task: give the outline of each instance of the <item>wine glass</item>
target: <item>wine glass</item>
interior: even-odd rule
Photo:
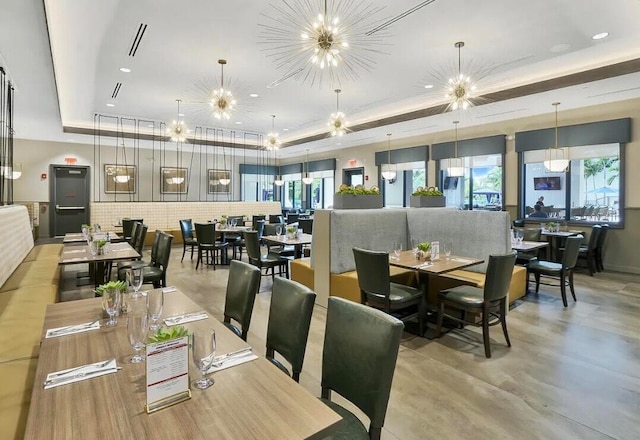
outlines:
[[[281,238],[283,231],[283,227],[282,225],[278,225],[277,227],[276,225],[276,235],[278,238],[279,239]]]
[[[451,242],[446,242],[443,244],[446,260],[449,260],[451,255],[452,250],[452,246]]]
[[[164,292],[160,289],[148,291],[146,298],[147,313],[152,322],[149,329],[154,331],[160,328],[158,321],[162,313],[164,300]]]
[[[130,295],[132,299],[136,299],[140,297],[140,295],[138,292],[142,285],[143,281],[143,268],[130,268],[126,273],[128,284],[134,289],[134,293]]]
[[[216,339],[215,330],[212,329],[207,332],[205,332],[198,338],[194,332],[190,336],[190,343],[192,350],[192,358],[195,365],[201,373],[201,378],[195,380],[191,383],[194,388],[203,390],[213,385],[214,381],[213,379],[206,377],[207,372],[211,366],[215,357],[216,345]]]
[[[394,259],[397,260],[398,260],[402,251],[402,244],[399,242],[397,242],[394,247],[393,251]]]
[[[262,244],[261,243],[260,248],[261,259],[264,260],[266,259],[269,253],[269,248],[266,244]]]
[[[122,297],[121,290],[114,288],[108,288],[103,291],[102,301],[103,307],[109,316],[109,321],[105,322],[105,326],[115,326],[117,322],[116,314],[120,307]]]
[[[522,244],[523,239],[524,235],[523,231],[518,230],[516,233],[516,238],[517,242],[519,245]]]
[[[148,315],[145,313],[136,312],[138,313],[130,313],[127,318],[127,333],[130,345],[135,349],[135,354],[129,359],[129,363],[139,363],[145,361],[145,356],[139,352],[145,346],[144,342],[146,338],[148,329]]]

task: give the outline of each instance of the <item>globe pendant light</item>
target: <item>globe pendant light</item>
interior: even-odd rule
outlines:
[[[449,176],[454,177],[460,177],[464,176],[464,163],[462,158],[458,158],[458,127],[459,121],[452,121],[455,125],[455,133],[454,154],[454,158],[448,158],[448,167],[447,172]]]
[[[384,179],[389,181],[390,180],[395,179],[395,178],[397,174],[397,168],[396,164],[392,169],[390,157],[390,143],[391,133],[387,134],[388,138],[388,158],[385,171],[384,169],[381,174],[383,178]]]
[[[544,165],[547,171],[551,173],[559,173],[568,171],[569,161],[568,148],[558,148],[558,106],[561,102],[555,102],[551,104],[555,107],[555,147],[548,149],[545,153]]]
[[[307,148],[306,153],[306,171],[304,174],[304,178],[303,176],[302,181],[305,185],[309,185],[313,182],[313,178],[309,176],[309,171],[308,173],[309,165],[308,152],[309,150]]]

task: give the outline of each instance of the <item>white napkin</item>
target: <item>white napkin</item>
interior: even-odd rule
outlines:
[[[453,261],[456,261],[464,263],[470,263],[473,261],[471,260],[470,260],[462,258],[452,258]]]
[[[87,259],[87,257],[77,257],[75,258],[71,258],[64,261],[86,261]]]
[[[162,289],[163,293],[171,293],[177,291],[176,287],[174,286],[169,286]]]
[[[208,314],[203,311],[199,312],[191,313],[188,314],[175,316],[164,319],[165,325],[170,326],[186,323],[199,320],[206,319],[208,318]]]
[[[237,356],[232,356],[225,359],[217,365],[215,363],[206,373],[211,373],[242,364],[253,360],[258,358],[258,356],[250,351]]]
[[[93,322],[84,323],[73,325],[50,329],[47,330],[45,338],[52,338],[85,332],[100,329],[100,323],[98,320]]]
[[[63,254],[79,253],[83,253],[86,251],[83,249],[80,249],[76,250],[72,250],[64,251]]]
[[[111,359],[109,360],[85,365],[55,372],[48,374],[44,384],[44,389],[48,389],[100,376],[116,372],[120,369],[117,365],[116,359]]]

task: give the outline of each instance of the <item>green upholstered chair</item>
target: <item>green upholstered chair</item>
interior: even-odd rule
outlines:
[[[287,246],[268,244],[269,252],[280,255],[282,257],[293,257],[295,254],[295,250],[294,246]],[[270,236],[277,235],[276,232],[278,226],[281,226],[282,235],[286,234],[286,223],[271,223],[269,224],[264,224],[263,231],[263,236]]]
[[[140,259],[133,261],[125,261],[117,263],[118,279],[121,280],[126,280],[126,270],[132,268],[141,268],[153,264],[158,257],[158,251],[159,241],[162,231],[156,230],[152,244],[150,260],[146,261]],[[147,229],[146,225],[139,229],[139,233],[146,237]],[[140,248],[136,249],[142,256],[142,252],[144,244],[144,239],[143,237],[141,242],[139,242]]]
[[[332,439],[379,439],[384,422],[401,338],[404,326],[401,321],[384,312],[338,297],[329,297],[328,304],[322,364],[322,401],[343,417]],[[331,401],[331,390],[336,392],[359,408],[371,420],[368,431],[356,416],[341,406]]]
[[[183,243],[183,252],[182,256],[181,261],[183,261],[187,248],[190,247],[191,253],[191,261],[193,258],[194,248],[198,246],[198,243],[193,234],[193,224],[191,219],[178,220],[179,221]]]
[[[284,217],[281,215],[269,215],[269,222],[270,224],[277,223],[284,223]]]
[[[353,247],[353,252],[361,295],[361,303],[381,310],[405,322],[413,319],[418,318],[420,335],[424,335],[424,317],[421,311],[421,305],[424,300],[422,291],[410,286],[391,282],[390,277],[389,254],[383,251],[372,251]]]
[[[266,219],[266,216],[264,215],[253,215],[252,218],[252,229],[254,230],[258,230],[258,222],[261,221],[264,223]]]
[[[522,265],[526,266],[531,261],[538,259],[542,250],[543,249],[538,249],[530,252],[518,251],[516,259],[516,264]],[[542,232],[540,228],[517,228],[516,231],[522,232],[524,241],[530,241],[537,242],[541,241],[541,232]]]
[[[226,253],[228,248],[228,244],[216,240],[215,223],[195,223],[196,237],[198,245],[198,256],[196,266],[196,271],[205,256],[206,260],[206,263],[209,264],[209,255],[211,259],[214,270],[216,269],[216,257],[219,257],[221,262],[226,259]],[[223,250],[225,254],[225,258],[223,258]]]
[[[260,282],[260,270],[249,264],[236,260],[232,260],[230,266],[225,300],[224,317],[223,323],[238,336],[246,341],[251,319],[256,294],[258,293]],[[240,324],[240,329],[232,323],[232,319]]]
[[[597,254],[599,238],[603,228],[599,225],[593,225],[591,233],[588,244],[580,246],[578,256],[578,261],[585,260],[591,276],[598,271]]]
[[[277,254],[268,252],[264,257],[261,255],[260,242],[258,237],[259,231],[244,231],[243,234],[245,242],[249,263],[259,268],[262,275],[268,275],[270,268],[271,270],[272,281],[275,279],[275,268],[277,267],[279,271],[279,275],[282,276],[284,272],[286,278],[289,278],[288,267],[289,260]],[[266,269],[265,273],[262,273],[262,268]]]
[[[161,231],[158,243],[157,258],[149,265],[143,267],[143,284],[152,283],[156,287],[166,287],[166,276],[169,263],[173,236]]]
[[[289,372],[285,366],[275,358],[275,352],[281,355],[291,366],[292,371],[291,375],[295,381],[299,383],[299,377],[302,369],[312,314],[316,296],[315,292],[297,282],[281,278],[276,278],[273,283],[266,340],[266,358],[289,376]]]
[[[124,240],[128,241],[130,243],[132,239],[132,235],[133,223],[135,222],[144,223],[143,219],[122,219],[123,236]]]
[[[515,253],[503,255],[490,255],[487,268],[484,288],[469,286],[461,286],[439,292],[439,310],[437,328],[437,335],[441,335],[442,324],[446,307],[463,311],[461,319],[456,316],[445,315],[450,319],[466,324],[475,324],[475,322],[466,321],[466,312],[481,313],[485,356],[490,359],[491,353],[489,334],[489,327],[501,323],[507,345],[511,346],[506,323],[507,297],[516,258]]]
[[[529,272],[534,274],[536,282],[536,294],[539,290],[541,282],[540,277],[544,276],[558,279],[564,307],[568,307],[566,292],[566,287],[569,286],[574,301],[576,301],[573,279],[574,269],[578,259],[578,255],[583,236],[580,235],[572,237],[567,237],[561,263],[540,260],[531,262],[528,267]],[[541,283],[543,284],[559,286],[555,284]]]

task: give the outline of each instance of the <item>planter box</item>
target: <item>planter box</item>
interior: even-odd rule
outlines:
[[[445,196],[410,196],[410,207],[418,208],[423,207],[446,207],[446,200]]]
[[[375,209],[384,207],[383,206],[382,194],[374,195],[363,195],[341,194],[334,194],[334,209]]]

